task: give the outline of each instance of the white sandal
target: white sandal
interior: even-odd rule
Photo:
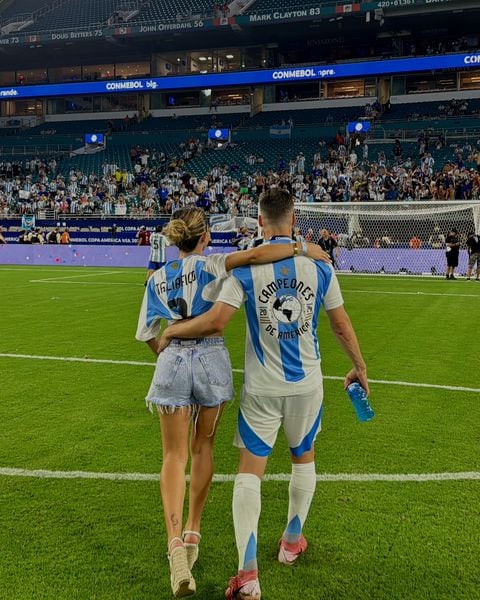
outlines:
[[[183,543],[187,554],[188,567],[191,570],[198,558],[199,552],[199,543],[202,537],[200,533],[195,531],[189,530],[184,530],[182,534]],[[186,542],[184,541],[186,535],[192,535],[198,537],[198,543]]]
[[[171,585],[173,594],[175,598],[181,598],[193,595],[196,591],[195,581],[191,574],[188,564],[186,550],[180,538],[173,538],[170,542],[168,548],[168,557],[171,575]],[[182,545],[176,545],[172,548],[173,542],[180,542]]]

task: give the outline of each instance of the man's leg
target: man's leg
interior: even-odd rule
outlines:
[[[257,570],[257,558],[256,553],[258,529],[258,525],[261,509],[261,479],[264,474],[267,462],[267,457],[257,457],[246,449],[240,449],[240,456],[239,471],[235,480],[232,505],[235,533],[239,558],[239,571]]]
[[[235,480],[232,507],[235,535],[238,552],[238,574],[230,580],[225,596],[230,600],[235,598],[249,600],[260,600],[261,594],[258,579],[257,551],[258,525],[261,509],[261,482],[267,462],[267,457],[258,457],[244,448],[240,448],[240,455],[239,472]]]
[[[314,458],[314,451],[313,449],[299,457],[292,456],[292,473],[289,488],[288,524],[284,534],[284,539],[289,543],[296,543],[300,540],[304,523],[308,515],[316,487],[316,476]]]
[[[307,543],[302,533],[310,508],[316,487],[316,479],[314,445],[315,438],[321,427],[323,392],[320,387],[317,393],[287,398],[285,408],[284,426],[291,453],[292,465],[292,473],[289,488],[289,502],[287,524],[280,543],[278,558],[282,564],[292,564],[307,548]]]
[[[235,481],[232,506],[235,534],[238,552],[239,567],[237,576],[231,579],[226,594],[227,599],[260,600],[261,594],[258,579],[257,551],[258,525],[261,509],[261,479],[265,471],[267,461],[275,442],[282,419],[282,399],[275,397],[267,397],[251,396],[244,392],[240,401],[238,428],[235,443],[240,449],[239,471]]]
[[[284,564],[293,564],[298,556],[304,552],[307,547],[307,543],[302,533],[310,508],[316,487],[316,475],[314,459],[314,451],[313,449],[299,457],[292,456],[292,472],[289,487],[289,500],[287,526],[283,534],[279,552],[279,560]]]

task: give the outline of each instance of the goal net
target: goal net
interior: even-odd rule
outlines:
[[[466,273],[467,253],[465,243],[470,232],[480,233],[480,202],[455,201],[409,203],[342,203],[296,204],[297,225],[302,235],[311,241],[317,242],[324,228],[338,241],[339,255],[336,266],[337,270],[355,273],[374,273],[438,275],[444,273],[446,264],[445,249],[445,238],[452,229],[458,230],[461,245],[458,273]]]

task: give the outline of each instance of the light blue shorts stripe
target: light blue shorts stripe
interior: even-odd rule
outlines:
[[[237,432],[234,443],[237,447],[247,449],[256,456],[268,456],[273,448],[280,428],[283,425],[289,448],[294,456],[299,457],[312,449],[317,435],[321,428],[321,422],[323,403],[323,390],[321,385],[313,389],[311,393],[293,396],[271,397],[251,395],[243,391],[240,402],[239,421]]]

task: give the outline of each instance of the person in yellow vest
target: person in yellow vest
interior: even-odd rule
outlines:
[[[61,235],[60,242],[62,244],[68,244],[70,243],[70,239],[69,230],[67,227]]]

